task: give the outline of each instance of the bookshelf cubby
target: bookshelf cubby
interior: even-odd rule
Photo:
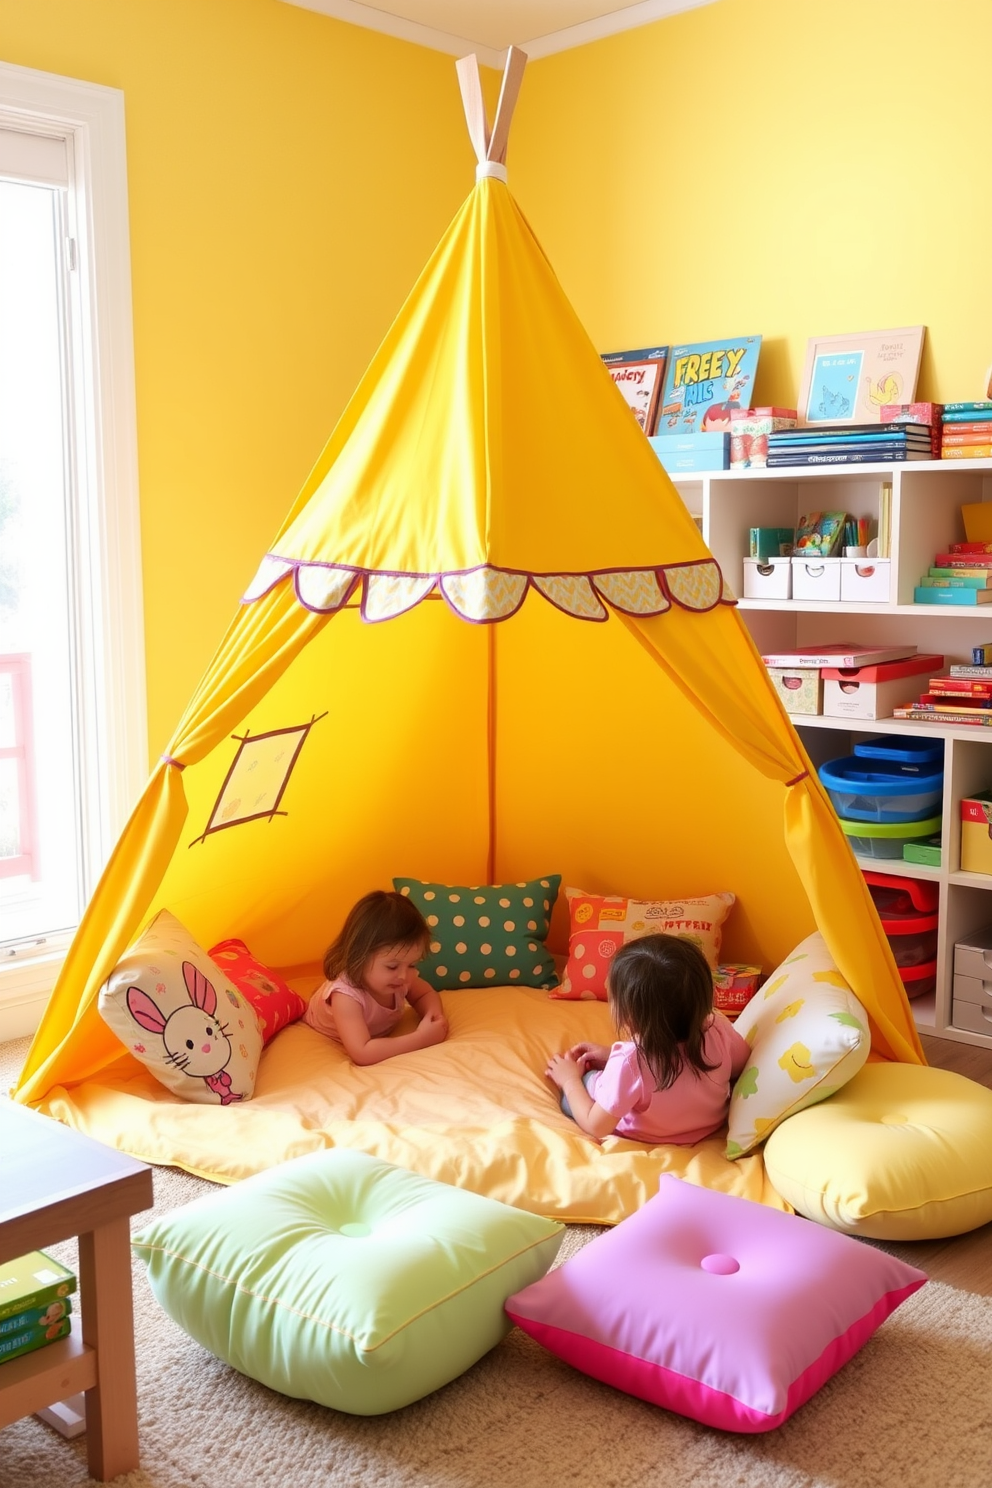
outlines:
[[[881,488],[891,485],[891,592],[887,602],[832,602],[786,599],[739,599],[740,610],[760,653],[845,641],[883,645],[913,643],[921,651],[942,654],[946,664],[972,661],[972,646],[992,639],[992,606],[914,605],[912,592],[938,552],[964,537],[960,508],[963,504],[992,501],[992,460],[930,461],[809,469],[719,471],[677,478],[674,482],[690,512],[701,522],[703,536],[735,595],[743,592],[743,565],[751,526],[793,526],[806,511],[842,509],[877,524]],[[849,753],[859,737],[904,733],[944,739],[944,782],[941,867],[937,868],[895,860],[858,859],[859,867],[939,882],[938,980],[935,993],[911,1002],[918,1028],[936,1036],[992,1049],[992,1020],[987,1035],[954,1025],[953,968],[955,943],[992,924],[992,876],[960,871],[960,799],[992,784],[992,728],[920,724],[889,717],[873,721],[797,716],[792,720],[814,765]],[[922,689],[910,685],[907,697]]]

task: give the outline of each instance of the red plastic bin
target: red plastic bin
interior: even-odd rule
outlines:
[[[880,916],[892,915],[931,914],[937,911],[939,897],[939,887],[936,882],[886,874],[870,870],[862,870],[873,901]]]
[[[919,965],[898,968],[901,976],[907,996],[912,999],[935,991],[937,979],[937,965],[935,961]]]

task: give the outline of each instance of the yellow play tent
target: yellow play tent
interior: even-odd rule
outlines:
[[[738,899],[725,931],[724,957],[772,967],[815,927],[870,1016],[875,1056],[913,1063],[923,1061],[908,1002],[860,873],[834,813],[779,702],[713,557],[575,315],[506,183],[505,144],[523,58],[512,52],[490,136],[473,58],[458,65],[478,166],[476,183],[403,306],[250,584],[241,607],[135,808],[80,925],[20,1079],[16,1097],[87,1126],[81,1090],[113,1069],[139,1071],[96,1010],[99,987],[149,916],[167,906],[203,945],[237,934],[270,966],[313,969],[352,901],[396,875],[463,883],[514,881],[552,872],[585,890],[660,898],[732,890]],[[563,950],[567,927],[558,908],[551,948]]]

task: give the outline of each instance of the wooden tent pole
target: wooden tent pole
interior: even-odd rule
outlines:
[[[526,53],[511,45],[507,53],[493,130],[489,129],[477,57],[473,53],[455,62],[469,135],[479,163],[487,161],[505,165],[510,126],[527,61]]]

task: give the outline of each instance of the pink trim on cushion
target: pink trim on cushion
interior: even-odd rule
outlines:
[[[511,1320],[547,1349],[582,1372],[613,1387],[711,1427],[750,1434],[771,1430],[785,1422],[799,1407],[812,1397],[860,1348],[895,1309],[925,1283],[925,1277],[884,1295],[871,1309],[828,1345],[821,1355],[796,1378],[788,1388],[785,1407],[774,1415],[759,1411],[732,1396],[672,1370],[584,1336],[522,1316],[506,1308]]]

